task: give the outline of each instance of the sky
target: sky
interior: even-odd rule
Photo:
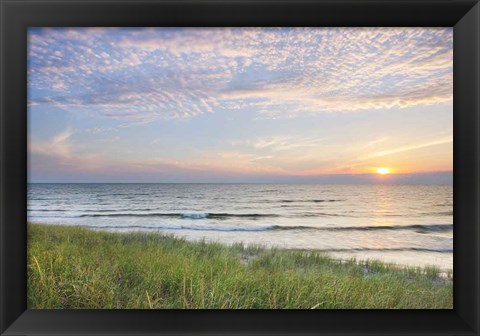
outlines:
[[[28,58],[28,157],[30,182],[137,182],[368,183],[451,183],[453,164],[453,28],[423,28],[30,28]],[[390,174],[382,175],[375,173],[378,167],[389,167]]]

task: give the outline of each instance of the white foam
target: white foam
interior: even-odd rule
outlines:
[[[185,213],[181,214],[182,219],[183,218],[196,219],[204,219],[208,217],[208,213]]]

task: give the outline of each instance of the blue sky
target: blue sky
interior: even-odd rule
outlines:
[[[400,181],[450,183],[453,160],[452,54],[452,28],[113,28],[43,28],[29,30],[28,76],[29,146],[29,181],[37,182],[360,182]],[[382,177],[374,175],[377,167],[389,167],[392,174]]]

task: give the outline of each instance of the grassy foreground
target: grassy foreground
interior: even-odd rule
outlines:
[[[438,277],[438,270],[431,268],[398,268],[378,262],[337,261],[317,252],[275,250],[237,245],[230,247],[219,244],[201,242],[195,243],[157,234],[135,233],[124,234],[94,231],[78,228],[28,224],[28,306],[32,309],[67,308],[334,308],[453,308],[453,282]]]

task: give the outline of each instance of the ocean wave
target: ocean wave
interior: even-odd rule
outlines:
[[[294,216],[297,217],[297,216],[300,217],[353,217],[352,215],[342,214],[329,213],[317,212],[303,212],[301,213],[294,213]]]
[[[52,215],[44,214],[39,214],[31,215],[33,214],[28,214],[27,217],[30,218],[78,218],[82,216],[78,214],[56,214]]]
[[[263,199],[265,200],[259,200],[256,202],[263,203],[313,203],[334,202],[341,202],[346,200],[340,199],[279,199],[281,200],[275,199],[267,199],[269,200]]]
[[[78,217],[174,217],[186,219],[203,219],[207,218],[210,219],[215,218],[219,219],[232,217],[249,218],[251,219],[265,217],[280,217],[280,215],[274,214],[265,214],[255,213],[245,214],[223,213],[111,213],[107,214],[103,213],[95,213],[91,214],[82,214]]]
[[[26,211],[33,212],[66,212],[70,210],[64,209],[46,209],[42,208],[38,209],[32,208],[34,209],[29,209]],[[119,211],[119,209],[98,209],[94,210],[77,210],[82,212],[91,213],[97,213],[112,212]],[[130,210],[137,211],[149,211],[158,210],[158,208],[139,208],[137,209],[132,209]]]
[[[89,217],[165,217],[185,219],[223,219],[234,218],[255,219],[264,218],[295,217],[352,217],[351,215],[341,214],[313,212],[292,213],[283,215],[271,213],[179,213],[167,213],[147,212],[143,213],[133,212],[115,212],[115,209],[107,210],[84,210],[78,214],[65,214],[66,210],[56,209],[52,210],[42,209],[33,209],[28,211],[32,213],[40,212],[45,214],[41,214],[29,215],[32,217],[52,217],[66,218]],[[158,209],[132,209],[135,211],[149,211],[156,210]]]
[[[449,231],[453,230],[453,224],[415,224],[413,225],[399,225],[377,226],[351,226],[329,227],[300,226],[274,226],[274,230],[311,230],[334,231],[367,231],[390,230],[411,230],[428,232]]]
[[[151,212],[159,209],[151,208],[146,208],[142,209],[132,209],[132,211],[151,211],[149,212],[121,212],[117,209],[78,210],[78,214],[74,214],[68,213],[68,210],[56,209],[28,209],[29,217],[51,217],[66,218],[89,217],[165,217],[194,220],[197,219],[214,219],[223,220],[237,218],[250,219],[254,220],[264,218],[278,218],[282,217],[287,218],[327,218],[331,217],[354,218],[371,218],[394,217],[406,217],[399,214],[385,214],[378,216],[370,216],[363,214],[347,213],[309,212],[287,212],[283,214],[267,213],[186,213],[177,212],[173,213]],[[444,216],[451,215],[451,213],[436,213],[437,216]],[[410,217],[422,217],[425,215],[410,215]],[[298,207],[288,206],[287,207],[300,210]]]
[[[284,204],[279,206],[298,210],[294,212],[290,211],[274,213],[255,213],[254,210],[250,213],[236,213],[186,212],[177,212],[167,213],[154,211],[161,211],[159,207],[132,208],[126,211],[121,209],[114,209],[110,207],[102,209],[97,209],[93,208],[87,209],[65,209],[57,208],[51,209],[38,207],[28,209],[29,214],[35,213],[39,215],[34,217],[63,217],[67,218],[82,217],[167,217],[189,219],[217,219],[240,218],[251,219],[279,217],[297,218],[328,217],[368,218],[397,217],[409,217],[414,218],[428,216],[452,216],[454,211],[446,211],[432,212],[408,214],[408,215],[393,213],[372,214],[354,211],[344,212],[335,212],[303,211],[302,205],[295,205],[294,201],[283,200]],[[74,213],[70,215],[70,211]]]
[[[205,231],[217,231],[232,232],[236,231],[253,232],[274,230],[276,226],[252,227],[237,227],[207,226],[187,226],[153,225],[77,225],[83,227],[99,229],[138,229],[161,230],[182,230]]]
[[[208,218],[209,214],[207,213],[183,213],[185,214],[181,214],[182,219],[183,218],[196,219],[203,219]]]
[[[131,229],[143,229],[166,230],[184,230],[207,231],[260,231],[302,231],[306,230],[321,231],[366,231],[389,230],[417,230],[421,229],[425,232],[449,231],[453,229],[453,224],[413,225],[381,226],[367,226],[327,227],[299,226],[284,226],[276,225],[252,227],[245,226],[241,227],[237,226],[218,226],[184,225],[175,225],[153,224],[151,225],[80,225],[83,226],[97,228],[120,229],[124,228]]]

